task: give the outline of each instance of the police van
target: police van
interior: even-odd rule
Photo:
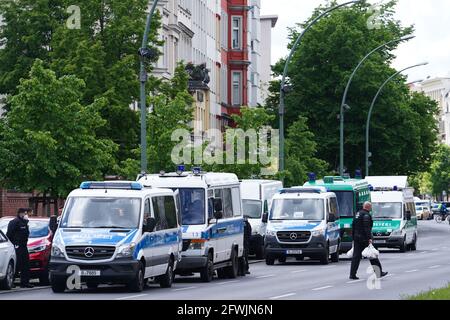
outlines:
[[[264,238],[266,231],[266,226],[270,207],[272,202],[273,196],[279,192],[283,187],[282,181],[264,180],[241,180],[241,187],[242,203],[244,216],[246,216],[251,226],[252,232],[250,243],[249,253],[256,255],[256,259],[263,259],[265,254],[264,251]]]
[[[192,172],[185,172],[184,166],[179,166],[177,172],[141,176],[137,179],[146,187],[154,187],[169,188],[178,192],[178,203],[180,211],[183,235],[183,246],[182,259],[179,265],[177,274],[188,275],[193,272],[199,272],[203,283],[212,281],[216,269],[220,278],[236,278],[238,274],[238,269],[243,257],[244,227],[239,180],[235,174],[225,173],[203,173],[200,168],[194,168]]]
[[[266,265],[274,265],[276,258],[281,263],[285,263],[288,257],[294,257],[301,261],[306,257],[314,260],[318,260],[324,265],[328,264],[331,258],[331,262],[339,262],[339,249],[341,242],[339,222],[339,208],[336,195],[327,191],[324,187],[297,187],[289,189],[285,189],[274,196],[268,222],[265,239]]]
[[[414,193],[414,189],[408,187],[407,182],[407,177],[367,177],[366,179],[371,185],[373,192],[371,192],[372,202],[372,214],[374,222],[373,228],[374,246],[380,248],[396,248],[403,252],[410,250],[415,251],[417,247],[418,235],[418,229],[417,216],[415,210]]]
[[[138,292],[143,290],[147,279],[155,280],[163,287],[171,287],[175,271],[181,258],[182,242],[182,235],[177,212],[176,199],[173,191],[168,189],[158,189],[144,188],[139,182],[83,182],[80,188],[69,193],[53,242],[50,265],[50,273],[51,285],[54,292],[64,292],[67,284],[77,277],[90,288],[95,288],[100,284],[126,284],[131,291]]]

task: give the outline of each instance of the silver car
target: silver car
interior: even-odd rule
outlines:
[[[16,263],[16,256],[14,246],[7,238],[4,233],[0,230],[0,289],[8,290],[12,289],[14,282],[15,271]]]

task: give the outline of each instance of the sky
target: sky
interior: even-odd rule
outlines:
[[[400,45],[394,53],[397,57],[392,66],[399,70],[423,62],[429,62],[429,65],[409,70],[404,73],[412,81],[423,80],[429,77],[450,77],[450,0],[398,0],[396,18],[402,22],[404,26],[415,25],[416,33],[416,38]],[[261,15],[278,15],[278,21],[276,26],[272,31],[272,63],[275,63],[278,59],[287,55],[288,33],[287,28],[293,26],[298,22],[304,22],[312,13],[315,7],[321,4],[325,4],[327,0],[261,0]],[[340,0],[339,3],[344,3],[344,0]],[[371,3],[380,2],[372,0]]]

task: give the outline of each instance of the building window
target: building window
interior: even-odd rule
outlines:
[[[235,17],[232,17],[232,49],[242,49],[242,18],[237,16],[233,16]]]
[[[233,72],[232,75],[232,104],[235,106],[241,106],[242,104],[242,73],[240,72]]]

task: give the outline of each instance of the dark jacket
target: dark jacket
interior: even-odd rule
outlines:
[[[29,221],[22,218],[16,217],[16,218],[9,222],[7,230],[7,236],[13,244],[17,246],[26,247],[28,242],[30,232],[29,231],[28,222]]]
[[[369,212],[365,210],[362,210],[358,212],[353,220],[352,231],[353,240],[360,242],[367,242],[373,238],[372,232],[373,224],[373,220]]]
[[[250,224],[246,218],[244,221],[244,247],[248,248],[250,245],[250,240],[252,233],[252,229]]]

